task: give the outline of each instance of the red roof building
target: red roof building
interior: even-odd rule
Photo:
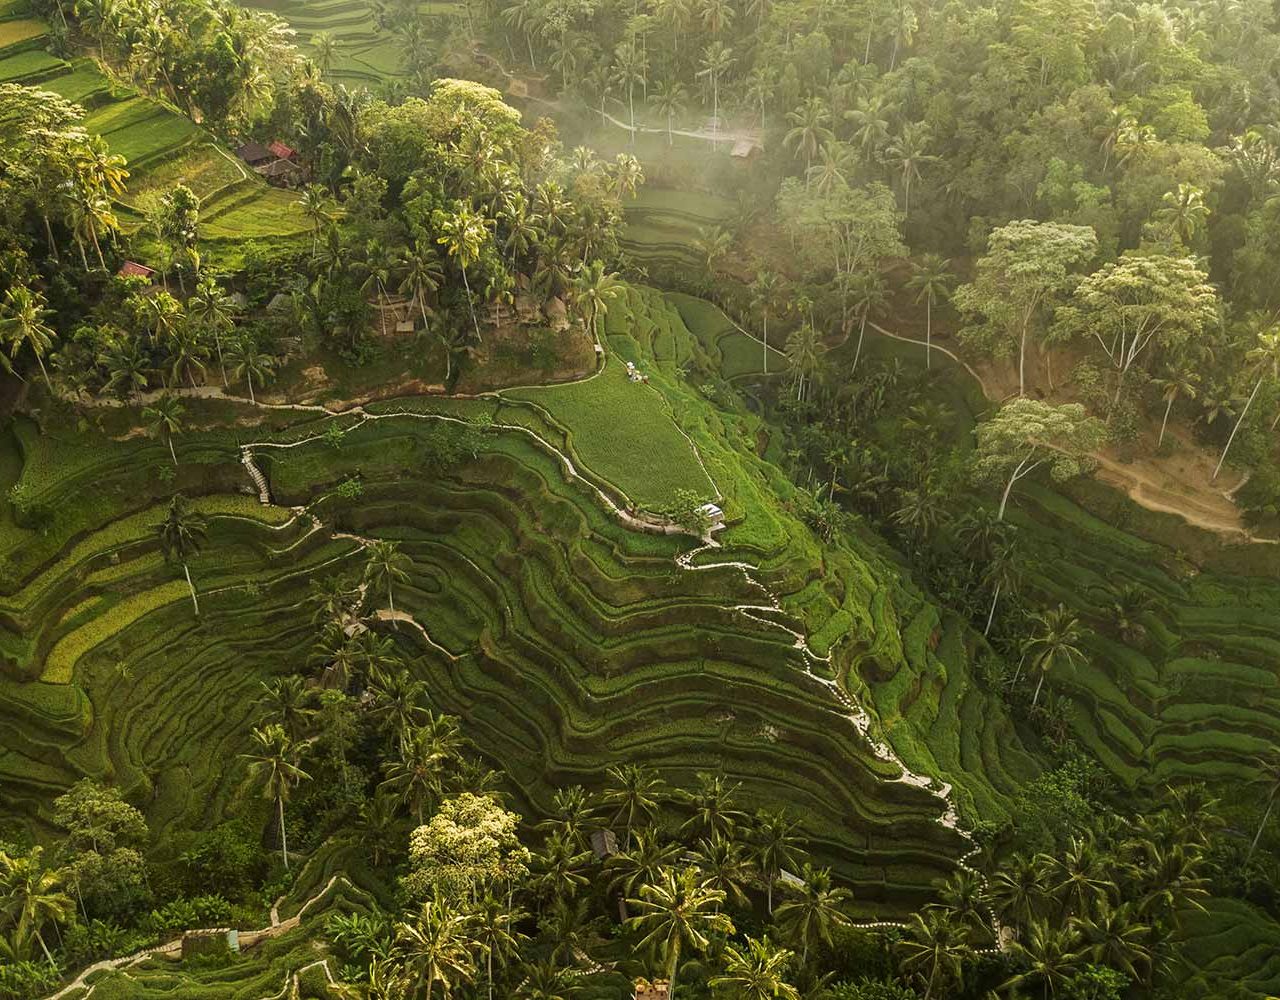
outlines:
[[[269,144],[267,148],[278,158],[288,160],[292,159],[297,155],[297,151],[277,139]]]
[[[154,270],[139,263],[132,261],[126,261],[118,271],[118,276],[123,277],[135,277],[150,278],[155,274]]]

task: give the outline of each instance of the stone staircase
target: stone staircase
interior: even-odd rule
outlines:
[[[266,506],[272,502],[269,486],[266,479],[254,461],[254,456],[249,446],[242,446],[241,451],[241,461],[254,484],[258,492],[259,501]]]

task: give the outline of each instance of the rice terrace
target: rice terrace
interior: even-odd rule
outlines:
[[[0,0],[0,1000],[1258,1000],[1280,995],[1280,8],[1268,3],[844,0]]]

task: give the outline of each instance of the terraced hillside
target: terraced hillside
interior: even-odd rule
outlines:
[[[641,265],[675,267],[699,264],[694,246],[700,230],[727,224],[734,205],[728,199],[707,194],[645,186],[626,210],[626,223],[621,234],[621,245]]]
[[[705,352],[669,301],[639,290],[610,312],[611,363],[629,356],[653,375],[650,384],[585,382],[581,414],[548,398],[575,387],[519,391],[478,400],[405,399],[336,417],[306,409],[257,410],[253,426],[190,433],[178,439],[179,478],[163,482],[164,445],[144,439],[115,440],[127,415],[103,411],[97,436],[21,423],[7,446],[6,474],[17,484],[18,518],[4,529],[3,657],[0,713],[7,722],[0,765],[5,809],[39,825],[50,797],[80,773],[109,777],[149,805],[150,824],[180,851],[185,830],[208,826],[246,796],[239,759],[260,680],[304,664],[312,637],[305,604],[311,579],[360,567],[363,539],[395,538],[415,563],[410,586],[397,590],[396,607],[413,621],[377,625],[400,642],[441,707],[468,719],[468,734],[511,775],[526,812],[545,806],[549,784],[596,783],[606,765],[623,759],[649,762],[683,784],[698,770],[719,768],[742,781],[752,804],[790,804],[816,838],[819,855],[854,881],[864,914],[900,914],[923,899],[969,847],[939,820],[946,805],[871,746],[863,719],[838,686],[965,655],[958,631],[930,652],[931,617],[878,557],[838,549],[821,556],[813,537],[778,504],[778,471],[753,455],[753,418],[719,413],[675,374],[680,361]],[[628,505],[581,428],[609,422],[609,392],[650,392],[675,431],[660,447],[681,465],[715,483],[734,522],[714,549],[687,536],[636,532],[611,507]],[[210,544],[190,566],[201,592],[201,619],[195,619],[180,576],[159,558],[150,528],[171,488],[195,495],[210,518]],[[916,756],[950,780],[963,765],[950,733],[924,739]],[[270,481],[276,507],[247,498],[237,445],[247,443]],[[956,798],[961,807],[997,805],[1004,791],[977,781]],[[200,411],[201,423],[226,425],[251,413],[212,401]],[[345,433],[338,448],[319,435],[334,421]],[[942,688],[945,698],[968,698],[959,679]]]
[[[310,229],[291,192],[270,187],[204,131],[176,110],[111,81],[90,58],[64,60],[44,51],[47,40],[45,23],[30,17],[25,0],[0,8],[0,81],[41,87],[75,102],[86,108],[85,129],[106,138],[112,151],[126,157],[130,174],[127,193],[118,201],[121,223],[129,230],[142,226],[147,196],[164,191],[181,181],[201,198],[201,240],[206,256],[233,253],[248,240],[300,237]]]
[[[317,32],[326,31],[338,42],[335,57],[328,74],[331,81],[352,87],[362,86],[374,89],[383,82],[403,75],[400,44],[392,24],[380,20],[378,7],[367,0],[253,0],[245,6],[269,10],[286,20],[297,33],[299,45],[305,52],[309,51],[311,39]],[[419,12],[430,20],[440,23],[440,36],[445,33],[444,20],[463,11],[461,0],[426,0],[419,4]]]

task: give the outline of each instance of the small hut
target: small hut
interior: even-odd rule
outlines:
[[[154,270],[144,265],[134,261],[126,260],[117,273],[121,277],[127,278],[134,277],[140,277],[150,280],[155,274]]]
[[[292,161],[296,158],[297,154],[296,150],[279,140],[275,140],[268,144],[267,148],[273,156],[279,159]]]
[[[731,157],[742,162],[748,162],[754,159],[762,150],[762,146],[758,139],[751,137],[744,137],[737,140],[731,150]]]
[[[597,860],[604,860],[616,854],[618,850],[617,845],[617,839],[615,833],[609,829],[600,829],[592,832],[590,839],[591,848]]]
[[[650,982],[643,979],[636,979],[634,986],[633,1000],[669,1000],[669,982],[664,980],[657,980]]]
[[[271,150],[259,143],[251,141],[237,148],[236,153],[243,161],[254,167],[270,163],[275,157]]]
[[[262,176],[271,184],[288,187],[294,186],[302,180],[302,172],[299,165],[287,159],[275,159],[269,162],[254,166],[255,172]]]
[[[709,502],[702,505],[699,509],[699,513],[706,518],[709,526],[713,528],[723,526],[725,522],[725,516],[723,511],[718,505]]]

